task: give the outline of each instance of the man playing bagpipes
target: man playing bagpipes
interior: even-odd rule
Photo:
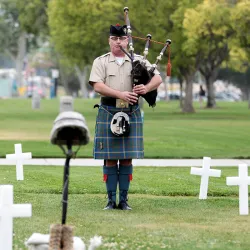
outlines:
[[[131,41],[128,35],[128,25],[111,25],[108,40],[110,47],[110,52],[99,57],[94,60],[89,80],[95,91],[101,95],[101,103],[99,107],[96,122],[94,145],[94,159],[104,159],[103,172],[103,178],[106,183],[106,187],[108,196],[108,201],[107,206],[103,209],[113,209],[118,208],[122,210],[132,210],[127,202],[128,198],[128,193],[133,170],[132,159],[140,159],[144,157],[143,132],[142,120],[138,102],[139,95],[144,95],[157,89],[162,81],[159,71],[155,69],[146,85],[142,84],[136,84],[132,78],[133,72],[132,68],[131,57],[126,51],[128,45]],[[133,60],[143,62],[144,67],[149,71],[152,67],[148,60],[139,55],[133,54]],[[119,191],[119,202],[116,207],[116,198],[117,184]]]

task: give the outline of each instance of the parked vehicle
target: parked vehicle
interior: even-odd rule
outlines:
[[[180,92],[178,91],[169,91],[167,92],[168,96],[168,100],[180,100]],[[166,92],[164,91],[159,91],[157,96],[157,100],[165,100],[166,98]],[[183,93],[183,97],[185,94],[186,93]]]

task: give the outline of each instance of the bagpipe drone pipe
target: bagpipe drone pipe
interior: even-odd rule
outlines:
[[[132,84],[137,85],[143,84],[144,85],[148,84],[151,80],[154,75],[155,75],[154,72],[163,55],[167,48],[169,52],[168,57],[167,71],[167,75],[170,76],[171,72],[170,53],[170,48],[171,40],[169,39],[164,43],[166,44],[151,40],[151,34],[148,34],[146,39],[138,37],[132,36],[132,32],[128,13],[129,12],[129,8],[124,6],[125,23],[126,21],[128,39],[129,51],[129,53],[121,47],[120,47],[123,51],[130,59],[132,63],[132,69],[131,74],[132,80]],[[154,64],[153,63],[151,67],[149,70],[146,66],[146,58],[148,54],[149,46],[151,41],[157,43],[164,44],[164,47],[163,47]],[[134,53],[133,42],[132,38],[136,38],[146,40],[146,43],[143,54],[143,59],[141,60],[134,60]],[[156,89],[144,94],[146,95],[140,95],[148,102],[149,106],[155,107],[156,103],[157,93],[157,89]]]

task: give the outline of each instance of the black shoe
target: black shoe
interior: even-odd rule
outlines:
[[[128,205],[127,201],[123,200],[124,201],[120,201],[118,205],[118,208],[122,210],[132,210],[132,208]]]
[[[109,210],[116,209],[117,205],[116,207],[116,202],[111,200],[109,200],[106,206],[103,210]]]

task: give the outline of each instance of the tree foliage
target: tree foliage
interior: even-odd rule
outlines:
[[[48,12],[51,35],[56,48],[59,52],[73,63],[80,65],[84,65],[90,63],[98,56],[109,51],[108,39],[109,31],[109,26],[116,23],[125,24],[123,8],[129,6],[129,16],[132,28],[132,35],[145,37],[149,32],[152,36],[152,39],[164,42],[169,38],[168,34],[171,25],[170,14],[173,9],[174,4],[170,1],[149,0],[145,1],[139,0],[118,1],[108,0],[104,1],[96,0],[73,0],[69,1],[59,0],[50,1]],[[149,54],[149,60],[156,59],[156,50],[158,54],[163,46],[157,45],[152,45]],[[141,41],[134,39],[134,47],[136,53],[142,53],[145,45],[145,41]],[[144,7],[139,9],[138,6]]]
[[[232,24],[236,32],[237,37],[239,42],[239,46],[244,49],[248,57],[248,60],[250,60],[250,1],[240,1],[233,10],[232,17]]]
[[[18,40],[22,32],[24,32],[29,35],[33,33],[33,36],[29,36],[29,42],[34,42],[35,38],[43,33],[48,34],[47,16],[46,12],[47,4],[48,0],[32,0],[34,1],[24,0],[20,1],[18,0],[1,0],[0,23],[0,42],[2,51],[6,51],[14,57],[18,54]]]
[[[91,62],[96,55],[107,51],[108,45],[108,28],[110,24],[117,22],[117,15],[120,4],[111,0],[103,1],[83,0],[73,0],[69,1],[59,0],[49,2],[48,14],[49,18],[50,33],[53,41],[58,52],[69,60],[74,64],[81,65]]]
[[[0,24],[0,48],[2,52],[5,52],[9,54],[12,58],[13,59],[17,56],[18,52],[18,39],[21,33],[20,26],[18,18],[18,10],[16,7],[15,1],[13,0],[1,0]]]
[[[203,75],[206,81],[208,93],[208,98],[207,107],[215,107],[215,101],[213,85],[217,72],[223,61],[227,60],[229,57],[229,41],[234,35],[234,30],[231,23],[231,13],[232,5],[226,0],[205,0],[194,9],[187,9],[185,13],[185,18],[183,24],[187,38],[188,38],[185,44],[186,51],[187,49],[191,55],[196,55],[196,63],[200,71]]]
[[[185,94],[184,103],[181,107],[183,112],[194,112],[193,101],[193,84],[193,78],[195,73],[197,69],[196,60],[196,56],[191,54],[184,46],[185,42],[187,39],[183,25],[184,15],[187,8],[193,8],[203,0],[180,0],[175,11],[171,16],[171,20],[173,21],[173,28],[171,34],[172,39],[174,40],[172,52],[173,58],[172,62],[174,70],[174,74],[177,75],[181,83],[185,80]]]
[[[31,0],[33,1],[27,0],[21,0],[17,1],[16,0],[19,14],[19,19],[22,29],[23,29],[28,33],[37,35],[43,33],[47,35],[48,33],[48,23],[47,10],[48,0]]]
[[[250,1],[242,1],[244,0],[240,1],[239,2],[233,10],[232,19],[232,24],[236,32],[236,42],[238,42],[238,46],[239,46],[238,50],[242,52],[240,55],[240,66],[239,68],[239,63],[235,64],[231,64],[233,69],[240,70],[241,72],[244,71],[244,78],[245,80],[241,82],[242,88],[244,88],[245,92],[248,96],[248,106],[250,110],[250,77],[249,79],[250,69],[249,71],[250,65],[249,61],[250,59],[250,28],[249,30],[250,24]]]
[[[196,69],[195,60],[195,56],[190,53],[191,48],[187,48],[184,46],[187,39],[187,37],[183,26],[184,16],[185,12],[187,8],[194,8],[198,4],[202,2],[202,0],[180,0],[182,1],[178,1],[178,5],[175,11],[171,16],[171,19],[173,23],[173,28],[171,34],[171,38],[172,38],[174,42],[172,51],[174,56],[173,60],[173,64],[175,69],[175,73],[181,77],[182,75],[182,77],[186,74],[191,71],[195,71]]]

